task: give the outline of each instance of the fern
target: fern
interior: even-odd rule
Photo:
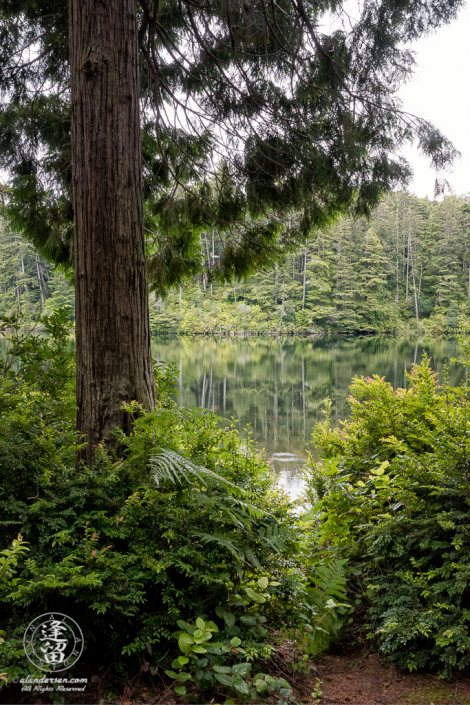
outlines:
[[[325,565],[321,565],[316,568],[316,575],[314,580],[316,587],[312,592],[326,600],[336,598],[343,602],[346,597],[346,588],[347,582],[345,574],[344,565],[348,561],[337,559],[332,561]]]
[[[325,565],[317,567],[314,582],[316,587],[307,589],[308,596],[311,607],[311,615],[303,615],[309,622],[307,651],[313,658],[329,646],[339,632],[343,625],[346,617],[350,611],[350,606],[346,602],[346,587],[347,583],[345,573],[344,566],[347,561],[336,559]]]
[[[258,569],[262,569],[260,562],[254,551],[240,541],[236,540],[232,534],[223,534],[217,533],[209,534],[201,532],[194,535],[197,536],[204,543],[214,542],[223,546],[232,553],[233,556],[241,563],[248,563]]]
[[[180,455],[174,451],[167,449],[160,449],[158,452],[153,454],[149,460],[149,465],[155,475],[153,476],[157,486],[166,482],[172,484],[190,483],[195,476],[202,484],[207,486],[214,485],[224,485],[227,491],[235,495],[243,496],[245,494],[244,490],[225,478],[211,470],[198,465]]]

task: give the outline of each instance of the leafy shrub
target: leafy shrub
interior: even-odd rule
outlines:
[[[433,668],[446,677],[450,677],[453,667],[466,668],[470,662],[470,586],[470,500],[469,391],[467,386],[452,387],[446,382],[439,384],[427,358],[408,375],[409,389],[396,389],[378,377],[353,379],[350,398],[351,420],[343,423],[341,428],[332,428],[328,416],[315,430],[314,439],[321,457],[320,463],[310,462],[306,473],[309,499],[315,503],[310,515],[316,526],[316,545],[320,545],[324,561],[339,556],[349,561],[350,573],[360,574],[360,589],[365,600],[370,602],[370,636],[378,636],[381,650],[401,666],[412,669]],[[470,363],[467,349],[464,366]]]
[[[264,702],[264,698],[277,694],[280,698],[279,703],[293,702],[292,689],[287,681],[262,673],[251,676],[252,663],[248,660],[233,662],[239,656],[246,659],[248,653],[241,639],[235,636],[230,639],[225,633],[220,633],[216,624],[212,621],[206,622],[198,617],[194,625],[181,620],[177,621],[181,631],[177,640],[181,653],[171,664],[176,671],[168,670],[164,672],[178,683],[174,689],[178,695],[187,695],[186,683],[193,683],[199,688],[205,690],[215,687],[228,691],[228,695],[233,695],[240,700],[255,699]],[[217,633],[218,641],[212,641],[212,636]]]
[[[155,365],[159,404],[155,410],[147,414],[134,402],[125,409],[136,417],[131,435],[119,434],[124,457],[116,457],[102,444],[97,447],[94,467],[76,467],[76,451],[81,441],[74,428],[73,347],[67,313],[56,312],[46,320],[47,336],[38,337],[22,331],[20,320],[5,321],[3,331],[11,336],[0,391],[0,548],[5,550],[0,569],[7,579],[0,580],[0,626],[3,632],[0,652],[2,667],[10,679],[31,670],[22,650],[22,636],[28,623],[41,612],[60,611],[76,619],[86,635],[88,658],[113,663],[123,675],[138,671],[145,660],[154,669],[176,646],[175,622],[197,616],[206,623],[224,620],[223,639],[243,639],[243,659],[248,663],[271,656],[273,633],[284,628],[294,634],[299,627],[313,629],[310,621],[322,628],[332,607],[315,592],[316,569],[303,540],[311,529],[301,526],[285,495],[277,488],[276,477],[250,441],[242,440],[234,428],[221,428],[215,413],[177,408],[173,395],[175,371],[171,366]],[[20,532],[29,550],[23,554],[16,543]],[[268,692],[274,683],[264,679]]]

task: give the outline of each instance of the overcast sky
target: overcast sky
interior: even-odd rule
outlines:
[[[442,27],[434,34],[420,40],[412,45],[416,53],[417,68],[414,77],[400,92],[405,108],[418,115],[431,121],[449,138],[461,153],[461,158],[457,160],[451,172],[444,175],[454,192],[459,195],[470,193],[470,7],[466,6],[460,13],[457,20],[446,26]],[[429,162],[414,149],[408,149],[403,153],[414,169],[414,180],[410,185],[410,190],[420,197],[428,196],[432,199],[436,173],[429,167]]]
[[[470,5],[460,11],[456,21],[439,29],[432,35],[415,42],[412,46],[416,53],[417,65],[414,78],[401,89],[400,93],[405,109],[430,121],[444,133],[461,153],[461,157],[455,163],[451,172],[439,175],[447,179],[452,190],[458,195],[470,194]],[[432,199],[433,195],[436,173],[430,166],[429,161],[420,155],[417,149],[409,147],[403,153],[413,168],[414,178],[409,187],[412,192],[421,197],[427,196]],[[353,8],[358,0],[345,0]],[[6,180],[6,174],[2,170],[0,180]]]

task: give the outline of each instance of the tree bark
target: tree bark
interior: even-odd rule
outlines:
[[[307,256],[308,251],[306,246],[304,249],[304,261],[303,282],[302,303],[302,311],[306,310],[305,309],[306,295],[306,284],[307,262]]]
[[[419,314],[417,294],[416,288],[415,271],[411,245],[411,235],[409,230],[408,235],[408,257],[411,258],[412,276],[414,294],[415,308],[415,313],[416,321],[419,322]]]
[[[41,305],[44,306],[44,300],[45,302],[43,291],[41,280],[39,264],[39,257],[40,256],[36,255],[36,263],[38,280],[40,295],[41,301]]]
[[[275,265],[274,284],[274,303],[277,308],[278,302],[278,266],[277,261]]]
[[[155,405],[155,386],[150,346],[150,333],[143,222],[143,202],[140,124],[140,74],[135,0],[69,0],[72,119],[73,192],[74,198],[77,375],[77,429],[86,435],[88,443],[84,456],[85,462],[92,463],[95,445],[105,438],[109,447],[117,447],[117,440],[113,436],[116,426],[129,433],[131,417],[121,409],[122,403],[135,400],[149,410]]]
[[[399,227],[398,206],[398,202],[397,200],[396,213],[396,291],[395,300],[398,305],[399,303]]]

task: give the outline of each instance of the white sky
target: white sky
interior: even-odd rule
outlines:
[[[405,109],[430,121],[446,135],[461,153],[450,172],[438,175],[446,178],[452,191],[459,195],[470,194],[470,6],[468,5],[459,12],[457,20],[438,29],[435,33],[412,44],[417,64],[414,76],[401,90],[399,94],[403,101]],[[436,173],[430,166],[429,161],[420,154],[416,148],[408,147],[402,152],[413,168],[414,178],[409,187],[410,191],[421,197],[427,196],[432,199],[433,195]],[[353,16],[358,0],[346,0],[346,5]],[[7,175],[1,170],[0,181],[7,181]]]
[[[412,46],[416,53],[417,68],[413,79],[401,89],[400,94],[406,109],[430,121],[446,135],[461,153],[461,158],[456,161],[451,172],[441,175],[447,179],[451,188],[457,195],[470,193],[470,8],[468,4],[459,14],[457,20],[441,28],[434,34],[415,42]],[[421,197],[427,196],[432,198],[436,174],[427,160],[418,153],[417,149],[409,148],[402,153],[410,163],[414,172],[414,179],[410,186],[410,191]]]

